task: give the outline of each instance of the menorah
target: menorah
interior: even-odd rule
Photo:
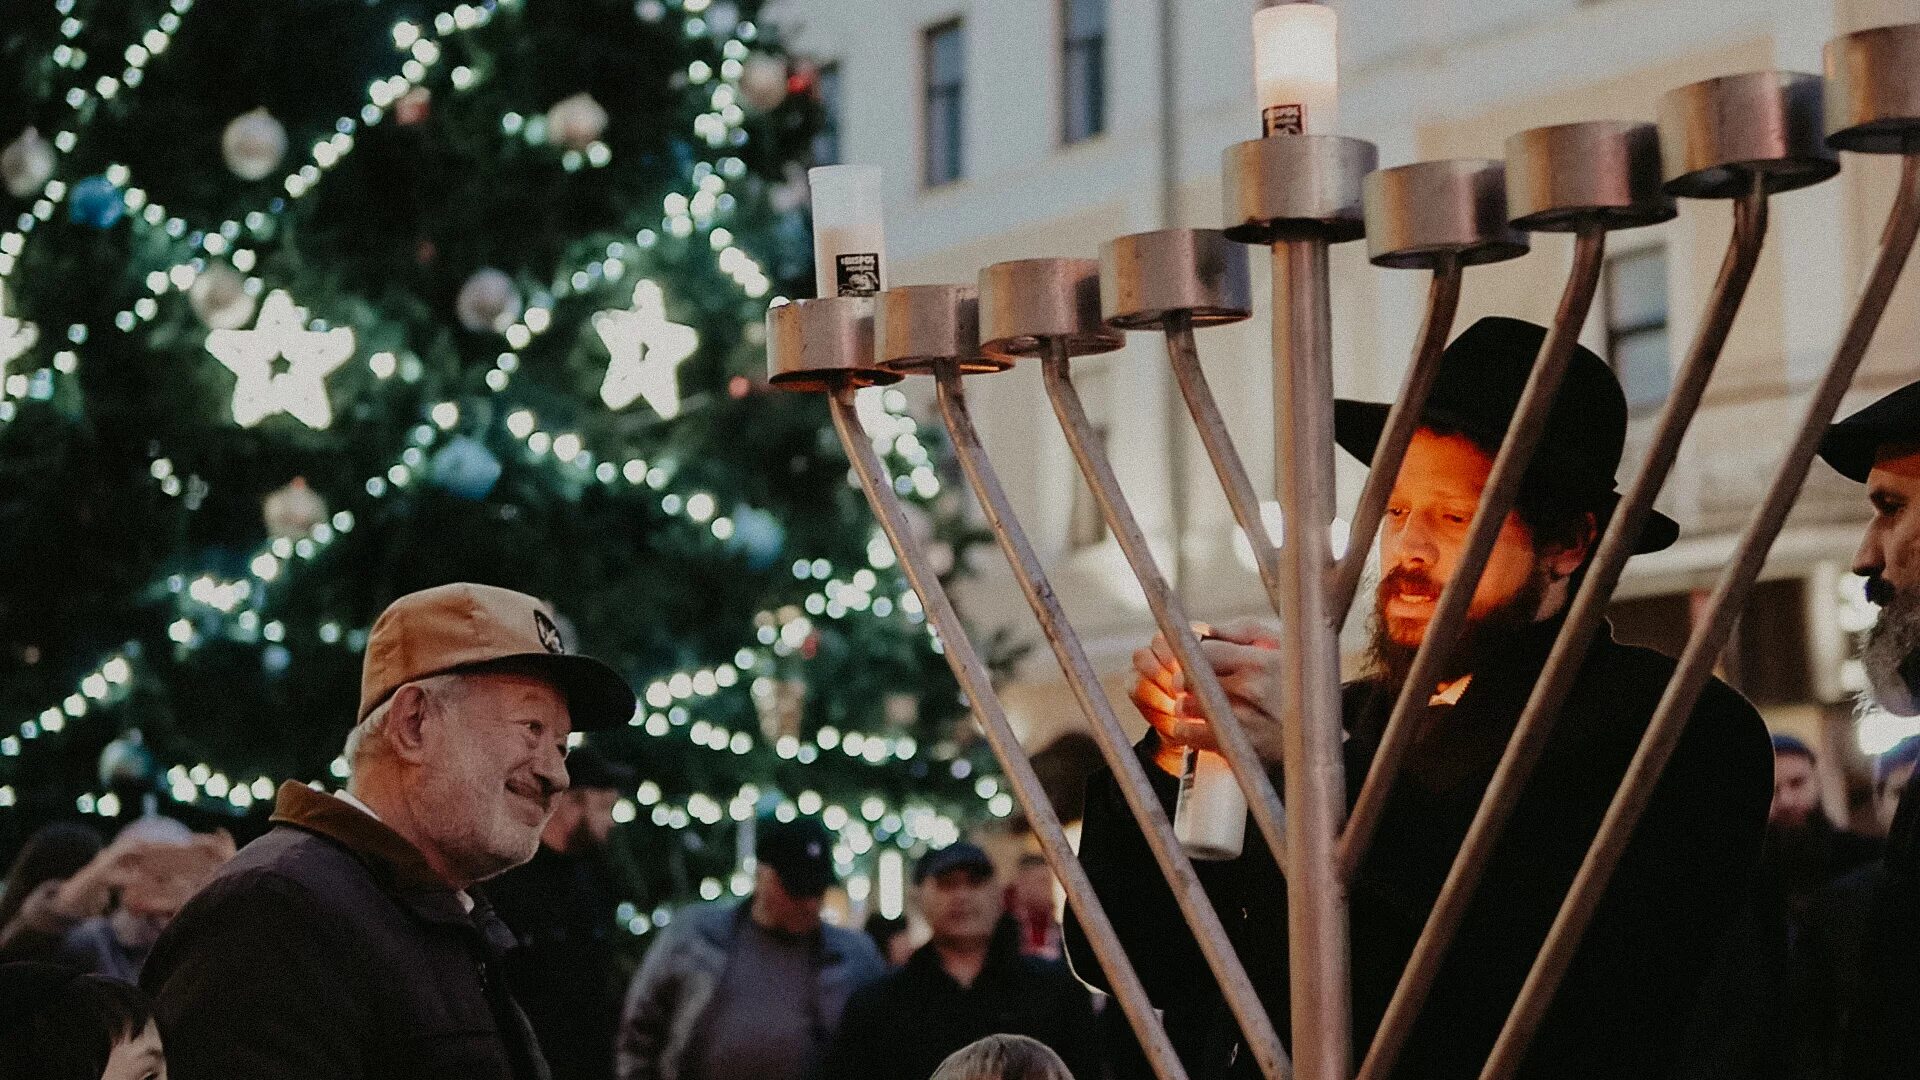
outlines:
[[[1545,742],[1705,392],[1761,254],[1771,196],[1836,175],[1839,150],[1902,156],[1901,178],[1877,253],[1801,422],[1707,603],[1483,1070],[1483,1080],[1511,1077],[1519,1066],[1806,478],[1817,446],[1859,367],[1920,229],[1920,23],[1852,33],[1827,44],[1824,77],[1772,70],[1711,79],[1666,93],[1657,124],[1599,121],[1535,128],[1509,137],[1502,160],[1442,160],[1378,170],[1371,143],[1308,130],[1314,93],[1261,74],[1268,135],[1230,147],[1223,156],[1225,229],[1170,229],[1115,238],[1093,259],[1033,258],[987,266],[974,285],[909,285],[862,296],[823,281],[823,297],[777,306],[767,313],[771,381],[788,389],[823,392],[855,473],[1036,836],[1158,1077],[1186,1075],[1071,845],[853,407],[856,389],[929,374],[960,465],[1263,1075],[1322,1080],[1389,1076]],[[1678,198],[1732,200],[1735,224],[1715,283],[1643,459],[1594,549],[1587,572],[1357,1074],[1352,1059],[1346,890],[1378,829],[1383,811],[1540,439],[1598,285],[1608,233],[1672,219]],[[1250,819],[1287,879],[1291,1039],[1282,1044],[1190,861],[1239,842],[1170,822],[1000,483],[971,417],[965,382],[1035,358],[1066,440],[1184,675],[1243,803],[1228,797],[1230,833]],[[1350,813],[1344,776],[1338,637],[1450,332],[1467,267],[1523,256],[1529,232],[1571,232],[1573,256],[1555,315],[1489,476],[1455,572],[1442,593]],[[1284,792],[1279,793],[1202,652],[1201,636],[1155,559],[1073,385],[1073,358],[1118,349],[1129,330],[1162,333],[1172,370],[1282,628]],[[1415,350],[1355,510],[1345,553],[1335,558],[1329,247],[1366,237],[1374,265],[1428,271],[1432,279]],[[1250,246],[1270,249],[1276,493],[1285,534],[1276,546],[1198,359],[1195,330],[1250,317]],[[868,257],[856,269],[877,279],[885,264]]]

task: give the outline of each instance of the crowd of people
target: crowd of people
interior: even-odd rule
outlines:
[[[565,651],[555,619],[532,596],[462,583],[401,597],[371,629],[343,791],[282,785],[267,834],[237,851],[230,837],[147,815],[106,841],[84,825],[50,825],[20,851],[0,893],[0,1080],[376,1080],[441,1076],[477,1080],[1127,1080],[1150,1073],[1076,919],[1057,920],[1054,877],[1037,854],[997,860],[966,840],[924,853],[911,869],[914,922],[874,915],[860,932],[826,917],[837,837],[813,817],[757,821],[751,893],[673,912],[630,977],[617,963],[620,894],[605,857],[616,801],[638,776],[574,737],[627,722],[633,693],[605,664]],[[1905,740],[1875,763],[1877,827],[1856,832],[1826,816],[1816,748],[1768,729],[1735,689],[1714,680],[1700,698],[1521,1069],[1523,1077],[1826,1080],[1920,1076],[1920,798],[1909,798],[1920,738]],[[1449,345],[1386,510],[1369,671],[1343,688],[1349,798],[1367,773],[1403,691],[1428,702],[1409,755],[1349,888],[1354,1055],[1365,1055],[1612,515],[1627,419],[1620,383],[1598,356],[1579,348],[1473,601],[1463,642],[1432,684],[1409,687],[1416,656],[1546,332],[1516,319],[1481,319]],[[1596,634],[1391,1075],[1409,1080],[1477,1076],[1653,714],[1674,661]],[[1190,1077],[1255,1077],[1258,1069],[1114,779],[1089,783],[1080,857]],[[1855,564],[1880,615],[1863,660],[1880,705],[1920,714],[1920,508],[1920,382],[1831,427],[1820,451],[1836,471],[1865,485],[1874,514]],[[1278,1031],[1289,1030],[1287,886],[1268,852],[1256,841],[1238,858],[1198,863],[1199,876]],[[1216,746],[1173,651],[1158,638],[1136,654],[1133,699],[1151,727],[1137,750],[1169,811],[1186,752]],[[1247,621],[1217,626],[1203,649],[1251,740],[1282,769],[1280,630]],[[1339,445],[1368,462],[1385,426],[1386,405],[1341,401],[1335,411]],[[1672,544],[1678,526],[1654,513],[1632,540],[1637,553]]]

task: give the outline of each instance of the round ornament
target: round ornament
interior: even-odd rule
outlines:
[[[52,176],[55,165],[54,149],[39,134],[35,128],[29,127],[0,152],[0,182],[13,197],[23,199],[36,195]]]
[[[327,520],[328,510],[324,500],[311,489],[303,477],[295,477],[286,486],[271,493],[263,500],[262,509],[268,536],[273,539],[299,540],[309,537],[318,525]]]
[[[415,126],[427,120],[431,112],[431,91],[425,86],[416,86],[400,97],[394,106],[394,117],[401,126]]]
[[[132,786],[144,786],[152,782],[157,772],[156,760],[139,729],[130,729],[106,745],[100,754],[97,765],[100,784],[110,790]]]
[[[119,188],[103,176],[93,176],[78,181],[69,194],[69,217],[76,224],[99,229],[111,228],[125,215],[124,195]]]
[[[759,53],[747,60],[739,80],[741,96],[752,108],[762,111],[772,110],[785,101],[788,95],[788,72],[784,62]]]
[[[503,474],[503,467],[498,458],[480,442],[467,436],[452,438],[430,461],[430,478],[434,485],[457,497],[472,501],[484,500]]]
[[[518,288],[511,277],[497,268],[485,267],[474,272],[463,285],[456,299],[456,315],[461,325],[469,331],[501,333],[514,324],[522,310],[522,301]]]
[[[222,155],[229,169],[240,179],[251,182],[263,179],[275,171],[284,159],[287,151],[288,139],[285,127],[262,106],[236,117],[227,125],[222,138]]]
[[[546,116],[546,136],[548,143],[566,150],[584,151],[604,133],[608,120],[608,115],[605,109],[587,93],[581,92],[560,101],[551,107]]]
[[[210,329],[238,329],[248,325],[257,307],[256,298],[248,293],[244,276],[226,264],[214,264],[196,277],[188,292],[190,306]]]

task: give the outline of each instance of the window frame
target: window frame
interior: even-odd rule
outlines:
[[[817,67],[815,82],[817,96],[822,108],[823,124],[810,143],[809,150],[812,165],[821,166],[845,163],[843,119],[844,72],[840,60],[821,62]],[[824,142],[831,144],[832,154],[826,157],[819,152]]]
[[[1607,257],[1603,266],[1604,301],[1601,312],[1605,334],[1605,361],[1621,383],[1630,413],[1639,414],[1662,408],[1670,396],[1674,371],[1672,349],[1672,307],[1668,301],[1671,282],[1671,253],[1665,242],[1654,242],[1619,251]],[[1660,266],[1662,302],[1658,318],[1617,323],[1615,309],[1618,267],[1622,264],[1657,258]],[[1636,402],[1628,392],[1620,360],[1622,345],[1637,339],[1642,339],[1657,333],[1667,342],[1666,363],[1667,388],[1658,398]]]
[[[920,177],[922,188],[930,190],[949,186],[966,178],[965,124],[966,84],[965,73],[966,55],[965,20],[963,16],[955,15],[923,27],[921,34],[921,130]],[[951,86],[935,82],[936,39],[947,33],[958,34],[960,70]],[[952,110],[951,139],[947,145],[952,157],[950,174],[936,174],[934,153],[937,104],[950,102]]]
[[[1110,96],[1109,92],[1110,70],[1108,59],[1110,5],[1108,0],[1058,0],[1056,11],[1058,25],[1057,58],[1059,75],[1058,120],[1059,145],[1074,146],[1100,138],[1108,132]],[[1091,101],[1091,122],[1087,131],[1076,134],[1074,125],[1076,100],[1073,63],[1077,55],[1085,55],[1093,81],[1084,89]],[[1101,7],[1099,33],[1082,38],[1076,38],[1072,18],[1074,6],[1079,3],[1098,3]]]

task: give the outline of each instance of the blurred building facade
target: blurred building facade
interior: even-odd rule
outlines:
[[[1258,135],[1248,27],[1254,0],[778,0],[768,10],[819,63],[834,127],[821,156],[885,168],[892,283],[971,281],[980,267],[1003,259],[1092,255],[1109,236],[1169,226],[1220,225],[1219,155],[1228,144]],[[1383,166],[1439,157],[1500,157],[1507,135],[1532,126],[1589,119],[1653,119],[1664,90],[1704,78],[1771,67],[1820,72],[1822,43],[1839,33],[1920,18],[1920,0],[1341,0],[1341,132],[1377,142]],[[1798,420],[1807,387],[1826,363],[1890,202],[1895,162],[1850,155],[1836,180],[1775,199],[1766,253],[1662,505],[1686,530],[1675,549],[1633,560],[1615,612],[1619,635],[1677,652],[1700,596],[1713,585]],[[1846,572],[1868,513],[1861,491],[1817,463],[1724,666],[1776,726],[1817,739],[1836,774],[1841,758],[1888,745],[1902,730],[1885,715],[1854,719],[1853,632],[1872,618]],[[1197,618],[1221,619],[1265,610],[1249,558],[1181,405],[1157,335],[1134,335],[1124,351],[1076,361],[1076,373],[1143,525]],[[970,383],[985,439],[1059,590],[1117,696],[1124,691],[1129,654],[1153,632],[1143,598],[1093,509],[1031,367]],[[1619,369],[1635,410],[1627,476],[1691,336],[1732,227],[1729,205],[1691,201],[1666,225],[1612,234],[1606,278],[1582,339]],[[1420,321],[1426,274],[1370,267],[1361,242],[1334,249],[1335,381],[1340,394],[1386,400],[1395,393]],[[1201,354],[1258,487],[1271,491],[1273,435],[1264,253],[1254,251],[1254,319],[1200,333]],[[1456,329],[1487,313],[1550,319],[1572,248],[1565,236],[1537,235],[1526,258],[1469,271]],[[1907,274],[1847,405],[1849,409],[1915,377],[1911,348],[1920,332],[1920,273]],[[1080,724],[1048,651],[1035,647],[1005,698],[1033,748]],[[1003,563],[987,550],[962,599],[974,623],[1039,638]],[[1341,508],[1356,498],[1361,469],[1341,458]]]

